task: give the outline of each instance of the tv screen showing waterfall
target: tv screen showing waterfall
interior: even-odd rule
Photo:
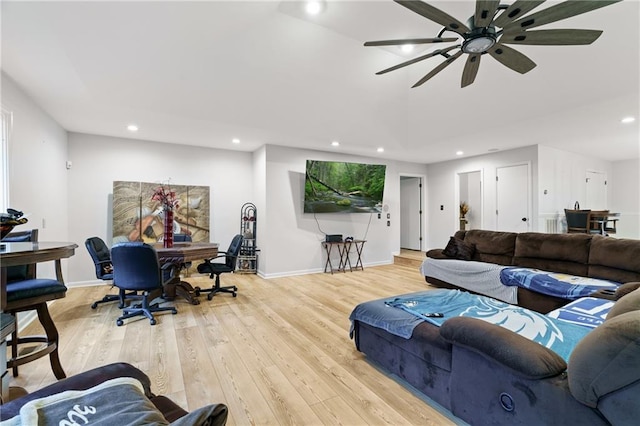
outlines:
[[[381,212],[385,180],[386,165],[380,165],[342,162],[307,160],[306,165],[304,208],[304,213],[372,213]]]

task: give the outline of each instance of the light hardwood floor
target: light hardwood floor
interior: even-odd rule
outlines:
[[[115,303],[103,305],[92,311],[89,304],[110,290],[107,286],[70,288],[66,298],[53,302],[51,311],[60,333],[60,358],[68,376],[112,362],[123,361],[133,364],[150,376],[154,393],[166,395],[188,410],[216,402],[225,403],[229,408],[229,425],[261,424],[270,425],[447,425],[459,423],[448,414],[433,408],[406,385],[382,372],[355,349],[354,343],[349,337],[349,312],[360,302],[429,288],[416,268],[390,265],[369,268],[351,273],[319,274],[264,280],[255,275],[223,275],[223,285],[238,285],[238,296],[220,295],[209,301],[203,295],[199,306],[190,305],[182,300],[174,301],[178,314],[163,313],[156,316],[158,324],[152,327],[145,318],[129,320],[121,328],[114,324],[119,312]],[[20,367],[20,375],[10,383],[32,391],[55,381],[47,357]],[[194,285],[210,286],[211,280],[202,276],[192,276],[187,279]],[[25,332],[38,332],[37,327],[30,325]]]

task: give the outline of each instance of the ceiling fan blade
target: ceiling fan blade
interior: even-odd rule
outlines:
[[[429,53],[413,59],[383,70],[376,73],[376,75],[380,75],[418,62],[447,52],[456,48],[460,48],[460,44],[455,46],[453,46],[443,49],[439,49]]]
[[[462,49],[454,55],[449,57],[421,79],[412,86],[412,88],[418,87],[430,79],[441,71],[462,55]]]
[[[461,35],[470,31],[470,29],[463,23],[444,12],[428,4],[421,1],[409,0],[410,1],[402,0],[394,0],[395,2],[428,19],[442,25],[447,29],[455,32]]]
[[[592,0],[588,1],[582,0],[570,0],[555,5],[520,19],[504,27],[505,32],[517,29],[524,30],[554,22],[578,15],[619,2],[620,0],[606,0],[598,1]]]
[[[574,29],[552,29],[550,30],[527,31],[516,33],[503,34],[500,40],[501,43],[512,44],[535,45],[585,45],[593,43],[604,31],[598,30]]]
[[[455,37],[450,38],[427,38],[413,39],[391,40],[373,41],[365,42],[363,46],[378,46],[401,45],[407,45],[424,44],[446,42],[453,42],[459,39]]]
[[[491,56],[507,67],[522,74],[526,73],[533,69],[536,65],[533,61],[523,54],[511,48],[500,43],[496,43],[488,52]]]
[[[461,87],[463,88],[473,83],[477,74],[479,67],[481,56],[481,54],[470,54],[467,59],[462,76]]]
[[[512,4],[505,10],[494,20],[494,24],[499,27],[503,28],[514,20],[519,18],[525,14],[532,10],[544,2],[546,0],[517,0]]]
[[[476,0],[476,9],[474,19],[474,25],[477,27],[485,27],[489,25],[492,21],[494,17],[500,2],[500,0]]]

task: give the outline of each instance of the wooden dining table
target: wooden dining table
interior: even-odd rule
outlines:
[[[195,289],[187,282],[180,279],[180,270],[183,264],[189,262],[213,258],[217,256],[219,247],[218,243],[196,242],[181,242],[179,243],[174,243],[173,247],[165,248],[162,243],[154,245],[161,266],[169,271],[170,277],[164,285],[164,293],[163,297],[168,300],[173,300],[176,296],[180,296],[187,300],[190,304],[196,305],[200,303],[199,299],[195,295]]]

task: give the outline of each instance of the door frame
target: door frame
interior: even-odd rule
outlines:
[[[455,206],[460,206],[460,175],[479,172],[480,174],[480,229],[484,229],[485,222],[484,221],[484,208],[485,200],[484,181],[485,183],[484,174],[484,169],[480,168],[481,169],[465,170],[456,172],[454,177],[455,199]],[[459,230],[459,209],[454,215],[454,228],[452,229]]]
[[[426,182],[426,175],[422,174],[408,173],[400,172],[398,179],[398,192],[400,195],[400,181],[402,177],[406,177],[419,178],[422,186],[421,190],[420,209],[422,213],[420,219],[420,251],[424,251],[425,245],[426,216],[425,211],[425,201],[427,197],[426,191],[427,187]],[[402,223],[400,219],[400,226],[398,236],[398,253],[400,252],[401,246]],[[399,199],[400,208],[403,208],[402,199]],[[402,217],[401,212],[398,216]]]

